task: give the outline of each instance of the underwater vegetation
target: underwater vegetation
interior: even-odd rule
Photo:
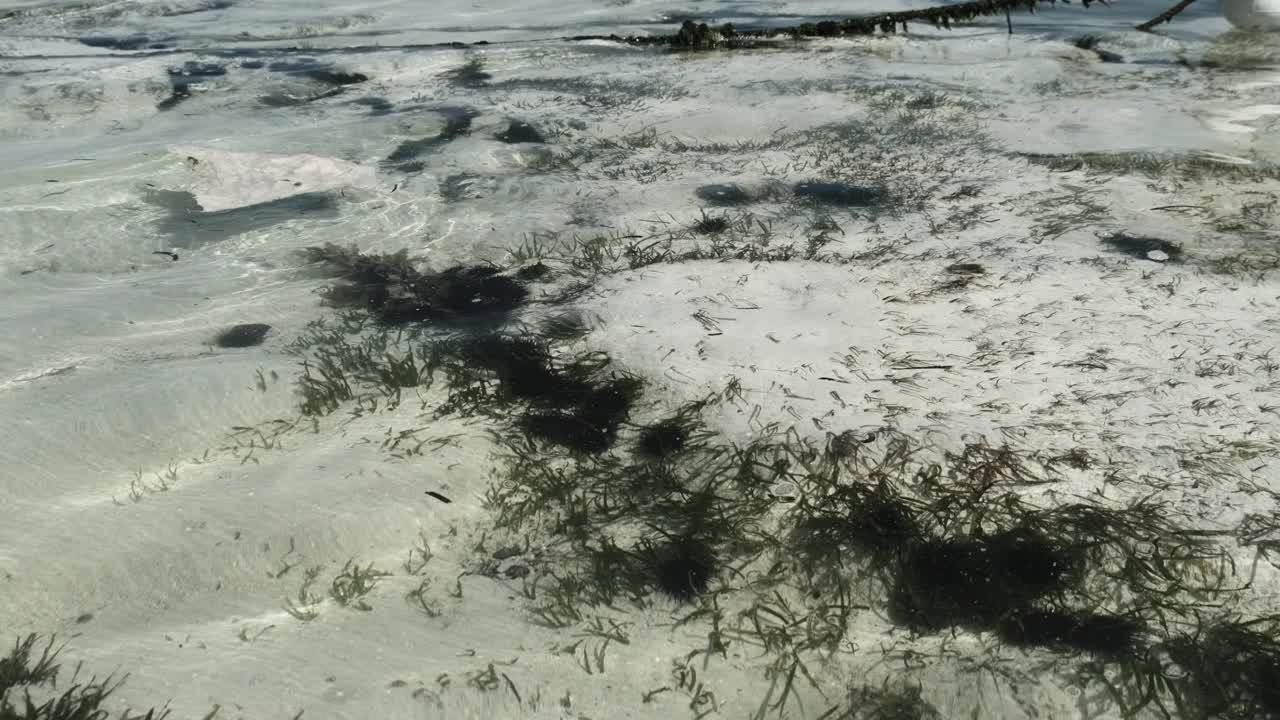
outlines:
[[[1059,172],[1082,172],[1101,175],[1132,175],[1149,178],[1177,178],[1191,181],[1221,179],[1250,182],[1280,179],[1280,168],[1271,163],[1252,163],[1246,164],[1223,162],[1206,156],[1191,154],[1184,155],[1143,152],[1115,152],[1107,153],[1046,154],[1022,153],[1018,155],[1031,163]]]
[[[933,631],[958,626],[988,628],[1012,613],[1064,587],[1076,561],[1066,549],[1057,546],[1033,530],[1016,529],[991,536],[917,540],[902,551],[895,573],[895,583],[890,596],[890,617],[901,624],[920,630]]]
[[[441,326],[461,333],[439,336],[421,346],[425,367],[412,373],[414,381],[440,373],[447,379],[452,394],[445,406],[451,411],[476,412],[484,403],[525,404],[516,423],[529,438],[586,453],[600,453],[612,446],[643,386],[638,379],[613,369],[607,356],[594,352],[567,359],[556,357],[548,343],[530,332],[505,332],[498,328],[530,299],[526,284],[546,277],[546,265],[533,264],[511,275],[494,266],[454,266],[438,272],[419,271],[408,259],[407,251],[391,255],[364,255],[355,250],[331,246],[307,248],[304,259],[344,282],[329,288],[324,297],[332,306],[363,309],[385,326]],[[561,315],[548,318],[544,325],[553,335],[570,336],[580,334],[579,320]]]
[[[770,685],[758,716],[789,711],[800,682],[820,686],[808,667],[845,646],[853,617],[869,611],[896,628],[889,650],[930,646],[928,640],[967,632],[989,652],[1053,653],[1056,680],[1089,686],[1096,701],[1129,716],[1149,708],[1168,718],[1267,720],[1280,716],[1280,638],[1276,621],[1227,617],[1220,607],[1249,584],[1238,577],[1225,532],[1186,526],[1158,494],[1122,502],[1079,498],[1044,507],[1028,499],[1061,480],[1061,458],[972,440],[946,452],[929,448],[893,428],[828,433],[824,443],[769,425],[752,438],[731,443],[703,425],[708,410],[742,409],[742,387],[732,378],[723,390],[655,416],[645,397],[646,380],[622,370],[608,354],[589,349],[589,325],[576,311],[543,315],[537,323],[506,323],[529,304],[528,285],[575,271],[571,264],[541,259],[510,270],[485,265],[430,272],[414,268],[404,252],[379,257],[328,246],[308,249],[308,256],[340,281],[326,297],[388,331],[410,322],[423,329],[407,354],[390,354],[385,344],[352,351],[323,376],[332,386],[370,376],[381,363],[385,387],[433,384],[443,392],[435,413],[487,416],[494,421],[497,473],[483,500],[496,529],[516,535],[538,533],[541,555],[506,580],[518,583],[535,622],[554,628],[578,627],[594,609],[669,603],[688,621],[711,623],[707,655],[720,654],[730,642],[764,651]],[[938,712],[909,687],[870,689],[852,689],[824,718],[938,718]],[[974,278],[987,272],[980,264],[959,262],[945,268],[950,276]],[[633,266],[684,259],[674,255],[628,259]],[[459,322],[496,313],[503,323]],[[1070,467],[1083,473],[1092,466],[1086,455]],[[313,406],[330,413],[338,402]]]
[[[640,433],[637,442],[639,454],[654,459],[664,459],[679,453],[689,441],[689,428],[678,419],[666,419],[643,428]]]
[[[846,702],[834,709],[827,717],[831,720],[942,720],[943,716],[935,707],[923,699],[920,685],[891,684],[887,683],[882,687],[861,686],[851,689],[848,693]]]
[[[312,247],[304,250],[305,260],[344,282],[332,287],[325,296],[333,306],[361,306],[384,323],[393,325],[405,323],[499,321],[526,302],[529,292],[522,281],[503,274],[493,266],[456,266],[434,273],[419,271],[408,260],[407,251],[387,256],[363,255],[357,251],[330,244],[323,247]]]
[[[1026,11],[1034,13],[1040,4],[1056,5],[1057,0],[974,0],[964,2],[896,12],[886,12],[814,22],[785,27],[771,26],[755,28],[740,28],[730,23],[714,26],[686,17],[676,33],[668,35],[636,36],[578,36],[570,39],[579,40],[605,39],[637,45],[666,46],[679,51],[698,51],[748,48],[756,46],[758,41],[776,38],[827,38],[873,34],[877,32],[888,34],[907,31],[912,23],[927,23],[936,28],[950,29],[952,25],[972,21],[980,17],[1005,15],[1012,33],[1011,11]],[[1083,7],[1089,7],[1094,0],[1084,0]]]
[[[16,720],[107,720],[112,717],[121,720],[163,720],[171,715],[168,709],[151,709],[142,714],[128,711],[116,714],[104,707],[126,680],[110,676],[103,678],[81,676],[79,666],[67,677],[57,659],[66,646],[56,645],[53,637],[44,642],[34,634],[17,640],[8,654],[0,657],[0,718]]]
[[[1044,647],[1059,650],[1078,650],[1106,658],[1130,658],[1139,648],[1141,639],[1146,630],[1144,624],[1135,618],[1078,611],[1045,609],[1023,609],[1006,614],[996,623],[996,633],[1003,642],[1017,646]]]
[[[603,354],[593,353],[562,361],[553,356],[548,344],[530,335],[488,334],[475,337],[445,339],[431,346],[432,365],[445,374],[452,392],[448,406],[475,412],[480,401],[524,402],[526,409],[517,422],[529,438],[586,453],[601,453],[615,443],[618,431],[642,390],[639,379],[610,370],[610,360]]]
[[[691,229],[695,233],[701,235],[715,235],[726,231],[730,229],[732,222],[730,218],[724,215],[714,216],[708,216],[705,211],[701,211],[701,216],[693,225]]]
[[[775,182],[765,183],[755,187],[732,183],[702,185],[695,190],[695,196],[708,204],[719,207],[733,207],[749,205],[755,203],[791,200],[803,206],[864,208],[884,205],[889,198],[885,188],[868,184],[864,185],[822,180],[806,180],[787,187]]]

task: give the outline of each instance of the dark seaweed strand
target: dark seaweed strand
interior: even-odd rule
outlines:
[[[1171,22],[1173,18],[1192,4],[1196,0],[1182,0],[1157,16],[1134,27],[1136,29],[1143,32],[1150,32],[1156,27],[1161,24]]]
[[[1038,4],[1070,4],[1072,0],[977,0],[970,2],[808,23],[788,27],[738,28],[728,23],[713,28],[704,23],[685,22],[677,33],[669,35],[639,36],[603,35],[582,35],[523,40],[495,41],[483,40],[471,42],[451,41],[397,46],[400,50],[457,48],[548,42],[610,41],[639,46],[667,46],[679,49],[727,49],[750,46],[752,41],[784,36],[793,38],[868,35],[880,32],[888,34],[905,31],[911,22],[927,22],[935,27],[949,29],[952,25],[972,21],[978,18],[1005,15],[1015,10],[1034,13]],[[139,51],[138,56],[178,54],[186,50],[168,47]],[[346,52],[385,50],[385,46],[361,46],[346,47]],[[21,11],[0,12],[0,23],[24,16]],[[276,48],[281,53],[311,52],[301,47]],[[1086,9],[1098,0],[1081,0]]]
[[[739,45],[746,41],[784,36],[797,37],[837,37],[851,35],[869,35],[877,32],[892,33],[905,30],[911,22],[926,22],[936,27],[950,29],[952,24],[972,21],[980,17],[998,16],[1014,10],[1033,12],[1040,3],[1056,5],[1059,0],[974,0],[976,1],[913,10],[852,17],[777,28],[737,28],[727,23],[718,27],[686,21],[678,32],[672,35],[651,36],[585,35],[563,38],[570,41],[607,40],[645,46],[662,45],[690,49],[706,49]],[[1089,7],[1095,0],[1081,0],[1084,6]],[[1070,0],[1060,0],[1069,4]]]

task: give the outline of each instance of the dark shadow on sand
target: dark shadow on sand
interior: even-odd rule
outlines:
[[[310,192],[250,205],[211,212],[204,211],[190,192],[154,190],[146,195],[147,202],[165,208],[169,214],[158,222],[158,229],[173,248],[194,248],[228,239],[244,233],[263,229],[298,218],[317,219],[329,219],[337,217],[337,201],[330,192]]]

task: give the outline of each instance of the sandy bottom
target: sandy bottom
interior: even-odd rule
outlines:
[[[151,56],[62,56],[70,36],[10,37],[30,54],[7,62],[0,128],[0,465],[0,630],[57,636],[88,674],[130,674],[103,706],[112,712],[168,706],[176,718],[328,718],[877,717],[865,689],[913,687],[940,718],[1115,718],[1123,707],[1080,674],[1094,653],[1001,643],[993,626],[914,632],[891,613],[888,587],[841,547],[845,616],[835,641],[814,644],[834,600],[797,569],[804,550],[788,545],[797,514],[828,501],[805,493],[836,438],[857,438],[867,458],[893,452],[892,438],[908,438],[914,453],[892,476],[916,502],[936,502],[917,472],[976,448],[1008,448],[1038,480],[1006,488],[1028,507],[1127,507],[1157,498],[1162,520],[1202,531],[1237,573],[1206,601],[1205,616],[1258,618],[1276,607],[1280,578],[1265,557],[1280,484],[1277,237],[1280,82],[1273,39],[1227,35],[1221,19],[1197,14],[1166,38],[1062,11],[1008,38],[1001,23],[967,31],[678,56],[599,44],[518,44],[481,50],[320,52],[318,66],[368,77],[341,87],[208,50]],[[459,329],[438,320],[351,332],[321,295],[334,284],[299,252],[330,243],[372,254],[401,252],[421,270],[490,263],[509,272],[541,262],[549,269],[501,327],[544,335],[548,318],[572,315],[580,330],[553,343],[557,359],[595,352],[645,387],[608,451],[589,460],[526,437],[522,406],[490,402],[475,413],[441,412],[459,397],[445,374],[395,392],[348,367],[351,392],[324,413],[305,413],[302,380],[326,353],[376,338],[371,368]],[[639,518],[603,525],[583,544],[567,539],[572,490],[633,461],[642,427],[697,405],[701,442],[729,453],[765,440],[814,451],[762,480],[749,524],[770,550],[724,549],[705,589],[687,603],[647,586],[637,602],[566,601],[579,615],[547,622],[566,578],[589,577],[584,550],[677,532]],[[1188,624],[1193,601],[1170,594],[1170,626],[1157,630],[1148,596],[1120,587],[1092,612],[1141,615],[1152,656]],[[570,490],[535,510],[513,511],[520,484],[518,453],[559,474]],[[271,326],[258,343],[223,348],[219,334],[247,322]],[[169,68],[208,62],[197,86],[177,102]],[[1087,30],[1122,63],[1071,43]],[[261,64],[298,59],[268,47]],[[977,481],[956,469],[947,487]],[[938,520],[933,536],[964,534]]]

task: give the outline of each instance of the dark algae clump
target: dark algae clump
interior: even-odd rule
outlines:
[[[498,268],[483,266],[453,266],[429,278],[430,288],[427,294],[437,312],[458,317],[479,313],[483,314],[508,312],[522,305],[528,297],[528,291],[517,280],[501,275]]]
[[[682,602],[690,602],[706,591],[715,572],[717,564],[714,551],[704,540],[693,536],[685,535],[672,538],[650,549],[657,589],[669,598]]]
[[[515,399],[528,400],[544,395],[562,394],[581,390],[586,387],[585,381],[570,378],[552,368],[550,352],[546,345],[533,337],[497,334],[488,334],[465,340],[457,350],[456,355],[463,362],[490,373],[497,380],[500,390]]]
[[[526,408],[517,424],[530,439],[588,454],[600,453],[614,446],[620,429],[643,389],[638,379],[608,371],[610,362],[607,356],[596,353],[561,361],[554,357],[548,343],[530,334],[493,333],[438,343],[435,348],[436,363],[445,373],[458,401],[469,407],[471,398],[524,403]]]
[[[499,320],[525,303],[529,294],[521,281],[502,274],[500,270],[491,266],[455,266],[436,273],[420,271],[409,262],[406,252],[383,256],[364,255],[355,250],[329,245],[321,248],[310,248],[305,251],[307,259],[345,281],[328,292],[327,299],[337,306],[362,305],[383,322],[394,325],[428,321],[459,322],[489,319]]]
[[[867,207],[882,203],[885,193],[880,187],[854,185],[838,182],[810,180],[795,184],[793,191],[795,195],[800,200],[819,205],[850,207]]]
[[[914,543],[903,553],[891,602],[891,612],[899,623],[923,630],[939,630],[950,626],[989,627],[1011,612],[1064,589],[1075,564],[1071,555],[1034,532],[1018,530],[987,537],[932,539]]]
[[[891,563],[898,553],[922,535],[913,511],[887,483],[876,486],[853,484],[838,488],[819,502],[806,500],[800,509],[805,515],[792,532],[792,538],[804,558],[811,563],[827,563],[839,560],[842,554],[851,553],[860,558],[866,557],[879,567]]]
[[[1185,711],[1183,717],[1221,719],[1274,720],[1280,717],[1280,616],[1271,616],[1251,621],[1228,619],[1206,623],[1195,632],[1172,638],[1161,645],[1162,655],[1173,665],[1156,669],[1165,676],[1176,678],[1168,684],[1177,705]]]
[[[515,424],[528,439],[586,454],[598,454],[612,447],[643,387],[639,380],[611,368],[607,354],[587,353],[568,358],[556,357],[550,342],[580,336],[587,330],[580,317],[549,316],[543,324],[548,340],[528,331],[510,332],[496,330],[530,297],[523,277],[543,277],[546,267],[538,263],[533,272],[509,274],[492,265],[456,266],[437,272],[418,270],[403,251],[390,255],[369,255],[333,245],[305,249],[304,258],[341,282],[327,289],[326,300],[334,306],[364,309],[385,326],[451,326],[457,334],[435,338],[422,349],[427,377],[443,373],[451,391],[443,411],[481,412],[487,404],[524,404],[523,411],[516,411]],[[416,383],[422,375],[415,361],[405,372]]]
[[[364,83],[369,80],[369,76],[356,72],[349,72],[327,69],[315,69],[304,72],[305,77],[318,82],[330,85],[341,86]]]
[[[271,329],[271,325],[260,323],[247,323],[236,325],[220,333],[214,341],[217,346],[223,348],[242,348],[254,346],[261,344]]]
[[[1145,631],[1145,626],[1138,618],[1064,610],[1026,610],[1011,613],[1000,620],[995,632],[1003,642],[1018,646],[1035,646],[1084,651],[1100,657],[1124,658],[1134,654]]]
[[[975,263],[955,263],[946,267],[946,272],[958,275],[982,275],[986,273],[986,269],[981,264]]]
[[[1113,251],[1125,254],[1138,259],[1147,259],[1152,252],[1164,252],[1170,261],[1176,262],[1182,259],[1182,250],[1180,246],[1172,242],[1158,238],[1133,235],[1121,232],[1105,236],[1101,238],[1102,243]]]
[[[666,458],[677,453],[684,448],[689,439],[689,429],[677,419],[667,419],[646,427],[641,431],[638,442],[638,449],[641,455],[655,459]]]
[[[546,279],[551,273],[551,269],[541,261],[539,261],[522,268],[516,272],[516,277],[523,281],[532,282],[540,281]]]
[[[703,211],[699,219],[693,224],[692,228],[695,233],[702,235],[713,235],[721,233],[729,229],[731,225],[729,218],[722,215],[718,216],[709,216]]]
[[[499,141],[510,144],[525,143],[545,143],[547,139],[535,127],[527,122],[519,120],[511,120],[507,128],[496,136]]]
[[[569,384],[562,387],[562,392],[535,397],[536,404],[542,406],[529,412],[525,419],[525,428],[531,437],[584,453],[599,453],[611,447],[616,440],[618,430],[640,393],[640,381],[630,378],[612,378],[597,386],[584,385],[576,388]]]

